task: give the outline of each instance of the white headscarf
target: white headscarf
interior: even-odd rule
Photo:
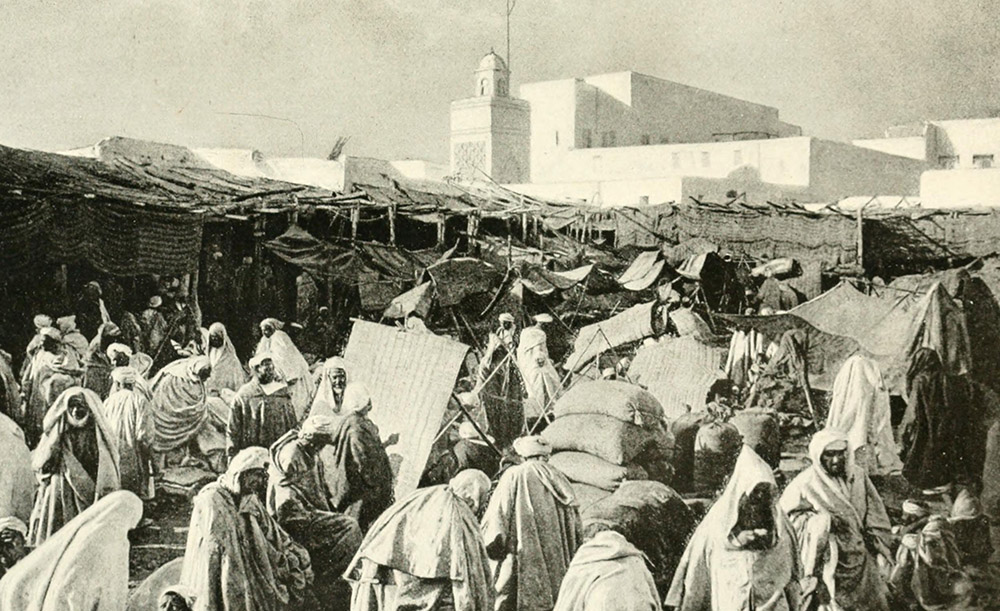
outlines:
[[[474,469],[467,469],[460,472],[450,480],[448,486],[455,495],[464,500],[471,506],[473,513],[478,513],[480,508],[485,504],[490,491],[491,485],[489,477],[481,471]]]
[[[220,333],[223,339],[222,346],[218,347],[209,346],[206,340],[207,352],[212,368],[212,373],[206,384],[208,388],[220,391],[226,389],[237,391],[247,380],[247,375],[241,364],[239,357],[225,327],[222,323],[216,322],[209,327],[207,335],[210,337],[213,333]]]
[[[371,402],[371,396],[366,386],[360,382],[352,382],[345,387],[342,405],[342,412],[346,414],[358,412],[364,410]]]
[[[269,462],[269,452],[262,447],[252,446],[242,450],[234,456],[224,474],[219,477],[219,482],[227,489],[237,495],[242,494],[239,483],[239,476],[246,471],[254,469],[267,469]]]
[[[852,455],[864,447],[863,467],[871,474],[880,475],[903,469],[892,433],[889,395],[877,362],[865,356],[856,354],[846,360],[838,373],[834,383],[826,428],[839,430],[846,435]]]

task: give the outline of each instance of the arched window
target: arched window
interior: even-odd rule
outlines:
[[[488,93],[488,78],[481,78],[479,85],[479,96],[486,96]]]
[[[496,87],[496,95],[499,97],[503,97],[507,95],[507,83],[505,79],[498,79]]]

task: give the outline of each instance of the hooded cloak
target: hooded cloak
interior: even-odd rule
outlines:
[[[355,518],[334,512],[324,478],[322,462],[305,448],[303,438],[306,432],[290,431],[270,448],[271,467],[268,497],[268,511],[289,534],[309,551],[317,578],[317,587],[339,581],[349,562],[357,551],[362,539],[362,532]],[[325,425],[316,431],[330,435]]]
[[[23,432],[7,415],[0,414],[0,476],[0,516],[14,516],[25,522],[30,519],[36,484],[31,459],[31,454],[26,445]]]
[[[490,557],[498,611],[547,611],[555,605],[560,585],[574,554],[582,541],[582,523],[572,486],[565,476],[545,461],[529,460],[505,471],[497,485],[483,519],[482,527],[483,537]],[[533,436],[515,441],[515,449],[537,456],[551,449],[542,446]]]
[[[905,535],[897,551],[896,562],[890,576],[889,583],[897,597],[921,609],[929,611],[942,611],[974,608],[968,597],[971,592],[971,585],[962,571],[961,555],[945,518],[934,515],[919,533]]]
[[[221,333],[223,340],[222,347],[211,347],[206,343],[207,354],[212,368],[212,373],[206,384],[207,390],[220,392],[225,388],[236,392],[247,380],[247,374],[242,366],[233,344],[224,325],[219,322],[211,324],[208,330],[209,335]]]
[[[884,541],[888,537],[891,526],[881,498],[865,472],[853,464],[852,454],[847,452],[846,479],[833,478],[823,469],[820,459],[824,450],[833,444],[847,442],[846,435],[839,431],[826,429],[815,434],[809,445],[809,454],[812,465],[795,477],[782,494],[780,504],[792,523],[798,536],[799,552],[805,575],[820,578],[829,593],[843,609],[887,610],[887,591],[876,564],[875,550],[888,554]]]
[[[893,437],[889,399],[889,395],[878,366],[874,360],[860,354],[855,354],[844,363],[835,379],[826,427],[844,432],[849,443],[850,450],[856,457],[859,450],[864,454],[859,465],[872,475],[882,475],[901,470],[902,466]]]
[[[561,584],[554,611],[660,611],[661,605],[653,577],[648,567],[646,557],[620,533],[608,530],[597,533],[577,550]]]
[[[184,445],[197,436],[200,430],[210,417],[207,405],[207,395],[205,385],[197,375],[198,370],[209,365],[208,357],[200,356],[180,359],[163,368],[153,379],[150,384],[152,395],[151,408],[154,419],[155,431],[154,450],[161,453],[171,451]]]
[[[490,584],[489,563],[475,515],[489,493],[490,479],[481,472],[470,470],[459,474],[447,484],[417,490],[392,506],[373,524],[344,576],[353,586],[352,611],[367,611],[375,606],[381,611],[396,608],[384,598],[386,583],[396,583],[395,604],[400,608],[438,608],[449,602],[455,611],[493,611],[493,590]],[[381,569],[391,570],[391,578],[383,577]]]
[[[773,494],[777,494],[776,482],[770,467],[750,448],[744,444],[731,476],[722,494],[709,510],[693,534],[676,571],[665,604],[681,611],[794,611],[798,608],[799,566],[792,529],[775,501],[771,507],[772,543],[767,549],[747,549],[733,539],[740,516],[741,500],[761,484],[769,486]]]
[[[119,456],[114,435],[104,416],[102,403],[94,392],[80,387],[73,387],[64,391],[55,401],[44,419],[42,440],[32,454],[32,464],[40,483],[30,521],[29,545],[37,547],[59,529],[100,499],[120,488]],[[75,397],[82,397],[90,411],[89,421],[82,430],[70,427],[69,400]]]
[[[340,401],[337,400],[330,378],[334,371],[340,370],[345,373],[346,382],[351,383],[346,362],[342,357],[331,357],[324,362],[320,371],[320,377],[316,393],[311,405],[310,414],[321,414],[338,420],[341,416],[343,396]]]
[[[335,452],[333,465],[328,462],[325,466],[329,471],[327,479],[330,486],[332,503],[336,509],[357,517],[359,523],[364,531],[393,501],[393,474],[389,457],[382,443],[377,426],[363,412],[370,403],[370,396],[366,388],[360,383],[350,383],[344,391],[343,414],[331,444]]]
[[[53,611],[76,609],[91,611],[120,611],[127,606],[130,544],[127,537],[128,531],[136,526],[142,515],[143,503],[128,491],[117,491],[106,496],[75,517],[6,573],[0,581],[0,608],[12,610]]]
[[[903,445],[903,474],[909,483],[920,488],[927,489],[950,483],[956,470],[955,455],[960,440],[956,438],[954,415],[948,405],[944,371],[939,355],[932,348],[921,348],[914,355],[906,376],[907,406],[903,421],[900,426]]]
[[[268,452],[262,448],[256,447],[243,450],[233,458],[225,474],[203,488],[194,499],[191,519],[180,582],[193,593],[196,601],[194,611],[283,611],[299,601],[303,592],[314,580],[308,552],[290,537],[267,512],[263,504],[255,494],[243,495],[239,485],[240,474],[251,469],[268,468]]]
[[[301,420],[304,416],[312,401],[313,389],[311,383],[311,372],[307,362],[286,332],[280,329],[284,324],[274,319],[266,319],[260,324],[269,323],[275,327],[274,333],[270,337],[262,336],[255,353],[260,354],[266,353],[271,355],[276,369],[291,388],[292,402],[297,420]]]
[[[116,368],[112,373],[116,388],[104,403],[104,414],[118,448],[120,461],[121,487],[134,493],[141,498],[145,498],[148,493],[146,487],[150,456],[149,452],[155,435],[155,428],[148,398],[134,386],[131,390],[119,385],[130,382],[135,385],[138,377],[133,368]]]
[[[540,327],[532,326],[521,330],[517,350],[517,363],[524,381],[528,399],[525,403],[525,414],[532,417],[541,417],[545,413],[545,408],[553,403],[562,393],[562,383],[548,354],[546,333]]]

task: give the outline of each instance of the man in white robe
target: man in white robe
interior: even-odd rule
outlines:
[[[540,436],[518,438],[513,444],[514,451],[524,460],[522,464],[510,467],[500,478],[483,518],[482,530],[493,572],[496,597],[496,611],[549,611],[555,604],[561,582],[576,550],[582,542],[582,523],[573,489],[567,477],[547,463],[553,448]]]
[[[540,326],[529,326],[521,331],[517,348],[517,363],[524,381],[527,397],[525,404],[525,415],[530,418],[538,418],[543,416],[546,410],[562,393],[561,380],[548,354],[546,333]]]
[[[902,465],[893,435],[888,391],[877,363],[873,359],[856,353],[845,361],[835,379],[826,428],[838,430],[845,433],[857,465],[865,469],[869,475],[884,475],[901,471]]]
[[[824,430],[815,434],[808,449],[812,465],[795,477],[782,494],[780,504],[795,528],[804,575],[803,584],[804,596],[814,599],[818,609],[833,611],[884,611],[888,609],[887,586],[875,559],[880,555],[891,563],[892,556],[887,543],[891,527],[883,502],[867,475],[861,468],[854,465],[846,436],[838,431]]]
[[[603,530],[584,543],[577,551],[562,581],[554,611],[660,611],[661,605],[654,579],[648,567],[646,556],[621,534],[613,530]]]
[[[155,430],[148,399],[137,387],[138,374],[130,367],[118,367],[112,371],[113,391],[104,402],[104,414],[118,447],[120,462],[121,488],[132,492],[144,500],[149,496],[148,485],[148,476],[151,470],[152,446]]]
[[[206,344],[206,350],[212,370],[211,375],[205,384],[208,391],[220,394],[224,388],[236,392],[246,383],[248,378],[225,327],[222,323],[216,322],[209,327]]]
[[[274,318],[267,318],[260,323],[262,336],[256,350],[255,354],[269,354],[272,358],[276,368],[284,381],[289,387],[292,397],[292,403],[297,421],[302,420],[312,401],[313,393],[311,372],[307,362],[286,332],[282,330],[284,323]]]
[[[744,445],[726,487],[693,534],[676,571],[664,605],[682,611],[799,611],[799,567],[794,535],[788,521],[777,505],[777,486],[770,467],[748,446]]]

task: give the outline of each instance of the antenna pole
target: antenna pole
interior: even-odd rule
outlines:
[[[516,0],[506,0],[507,5],[506,20],[506,61],[508,73],[511,71],[510,28],[510,17],[516,5]]]

